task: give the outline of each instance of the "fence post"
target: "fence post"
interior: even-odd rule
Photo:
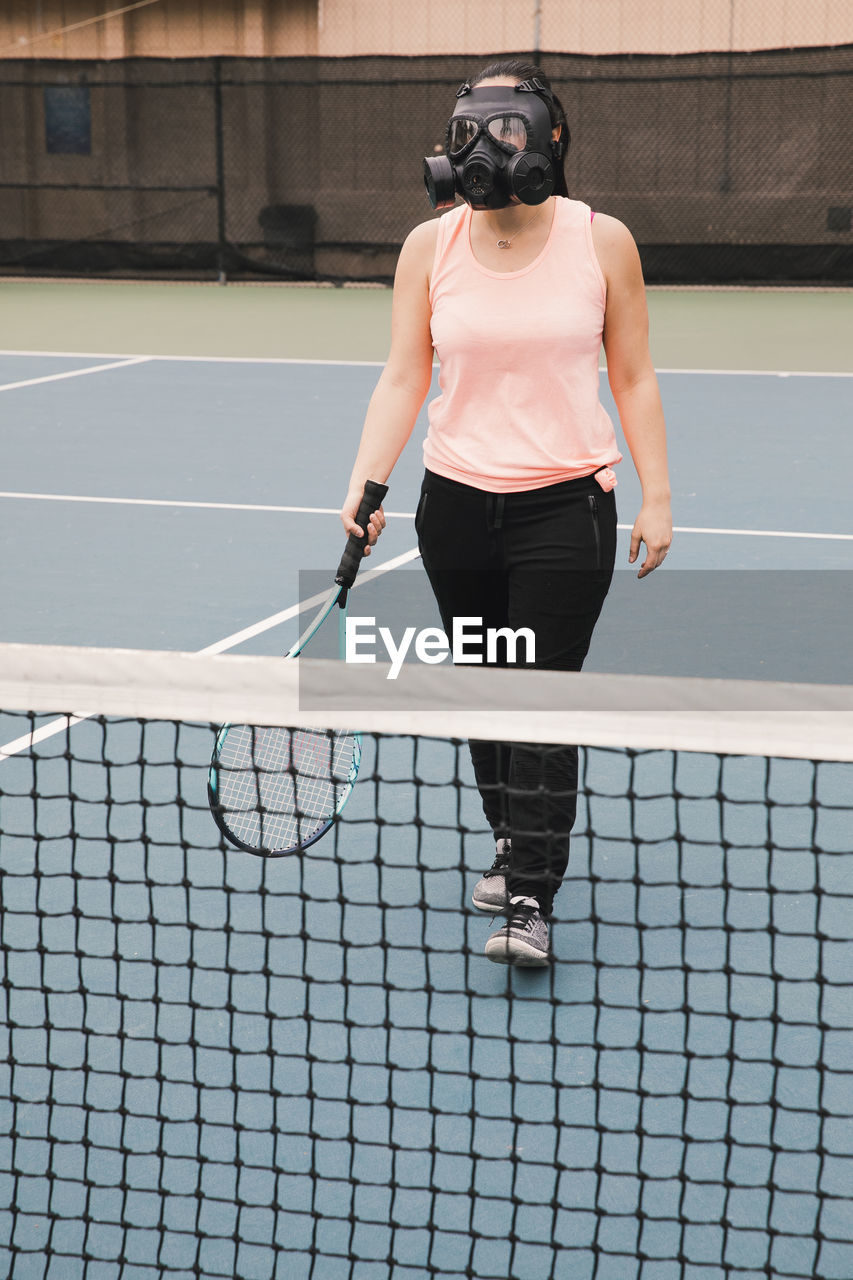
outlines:
[[[216,172],[217,226],[217,260],[219,285],[227,285],[226,266],[226,202],[223,115],[221,72],[221,58],[213,58],[214,68],[214,116]]]
[[[542,0],[535,0],[533,21],[532,60],[535,65],[539,64],[541,53],[541,29],[542,7]]]

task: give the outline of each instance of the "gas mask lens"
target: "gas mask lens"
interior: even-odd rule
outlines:
[[[480,126],[476,120],[465,117],[458,116],[452,118],[449,124],[448,135],[448,153],[452,156],[457,155],[469,145],[478,135]]]
[[[485,125],[491,138],[505,149],[515,151],[524,149],[527,143],[527,128],[524,120],[520,115],[506,114],[490,119]],[[459,115],[452,117],[449,124],[447,148],[450,156],[455,157],[467,148],[478,136],[482,127],[481,122],[474,118]]]
[[[515,151],[524,149],[527,143],[527,129],[524,121],[521,117],[514,115],[505,115],[490,120],[487,127],[492,138],[503,146]]]

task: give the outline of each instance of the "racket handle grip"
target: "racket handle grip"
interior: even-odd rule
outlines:
[[[367,533],[360,537],[350,533],[335,579],[337,584],[348,589],[353,585],[367,544]],[[379,508],[388,491],[388,486],[369,480],[365,482],[362,499],[355,516],[355,522],[365,530],[370,515]]]

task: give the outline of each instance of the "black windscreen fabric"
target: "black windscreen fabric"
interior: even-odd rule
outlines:
[[[8,271],[222,274],[310,280],[391,280],[398,250],[410,228],[430,215],[421,175],[422,158],[441,149],[457,86],[489,58],[368,56],[355,58],[195,59],[62,63],[36,61],[3,63],[0,96],[4,125],[3,223],[0,264]],[[853,112],[853,46],[750,53],[594,56],[547,52],[540,57],[566,109],[573,136],[567,171],[570,194],[626,221],[637,239],[649,282],[787,281],[845,283],[853,279],[853,161],[845,127]],[[54,156],[44,134],[44,101],[70,77],[88,92],[91,154]]]

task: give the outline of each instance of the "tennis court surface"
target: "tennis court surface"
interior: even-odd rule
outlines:
[[[610,735],[546,689],[545,709],[584,744],[581,802],[568,877],[556,903],[553,965],[542,974],[505,970],[482,956],[491,921],[470,907],[470,889],[492,858],[463,738],[486,735],[477,688],[407,708],[394,730],[362,713],[365,758],[354,794],[333,832],[302,856],[264,860],[223,847],[207,806],[207,769],[217,723],[296,714],[298,697],[278,663],[307,615],[314,582],[331,576],[342,549],[337,511],[382,351],[383,294],[346,291],[107,286],[76,292],[78,342],[42,323],[43,343],[4,340],[0,368],[6,461],[0,507],[4,625],[0,659],[0,856],[6,1045],[0,1253],[14,1280],[137,1280],[235,1276],[245,1280],[506,1280],[716,1280],[773,1276],[848,1280],[853,1271],[853,997],[853,774],[849,746],[850,519],[849,352],[831,345],[851,295],[826,295],[826,329],[813,325],[823,294],[773,294],[775,360],[748,361],[753,295],[651,295],[661,320],[657,358],[671,438],[676,541],[667,568],[642,584],[622,573],[588,666]],[[415,440],[391,480],[388,528],[352,601],[364,613],[424,597],[412,526],[421,456]],[[492,734],[540,739],[542,720],[489,692]],[[617,493],[622,524],[632,522],[638,493],[625,463]],[[638,709],[618,717],[630,676],[650,681]],[[209,337],[188,322],[206,297],[221,321]],[[43,295],[56,320],[78,287],[52,285]],[[284,321],[276,350],[266,320],[277,297]],[[159,344],[149,326],[155,295],[163,315]],[[300,297],[320,338],[299,330]]]

